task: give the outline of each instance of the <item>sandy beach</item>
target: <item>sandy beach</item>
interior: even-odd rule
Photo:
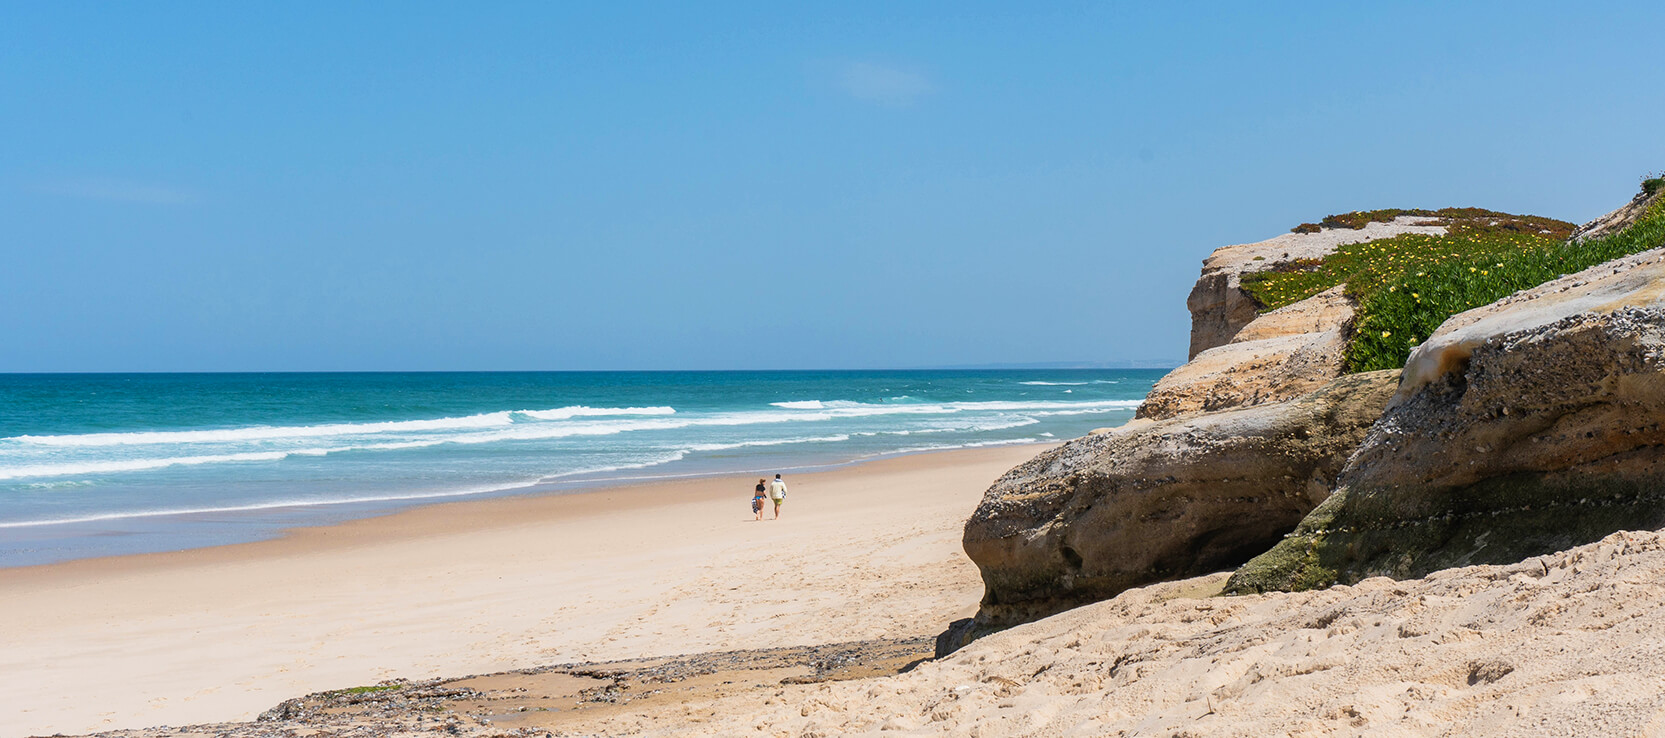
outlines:
[[[452,503],[333,526],[297,530],[276,541],[0,570],[0,689],[10,708],[0,713],[0,737],[248,719],[289,697],[399,678],[422,679],[571,662],[932,635],[950,620],[971,614],[981,593],[977,570],[960,552],[961,524],[991,480],[1041,448],[1024,446],[911,455],[794,477],[782,520],[755,522],[749,510],[751,476],[684,480],[565,495]]]

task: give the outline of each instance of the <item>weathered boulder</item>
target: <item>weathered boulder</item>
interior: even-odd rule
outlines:
[[[1590,542],[1620,529],[1656,529],[1665,521],[1665,249],[1657,249],[1587,269],[1451,318],[1410,356],[1395,400],[1346,466],[1335,493],[1307,517],[1292,535],[1236,572],[1227,587],[1231,593],[1300,589],[1355,582],[1371,576],[1414,577],[1455,566],[1509,562]]]
[[[1158,381],[1137,410],[1136,417],[1158,419],[1287,400],[1311,392],[1343,373],[1347,335],[1355,310],[1341,285],[1302,301],[1261,315],[1240,329],[1231,342],[1205,350]]]
[[[1037,619],[1074,606],[1108,598],[1131,587],[1231,568],[1273,545],[1331,491],[1333,479],[1394,391],[1397,370],[1347,376],[1295,400],[1166,421],[1135,421],[1119,429],[1070,441],[1010,471],[991,487],[966,526],[963,544],[985,581],[985,596],[975,621],[948,635],[947,651],[979,633]]]
[[[1288,233],[1260,242],[1227,246],[1216,250],[1204,261],[1201,275],[1187,299],[1187,306],[1192,316],[1189,358],[1194,358],[1206,350],[1232,342],[1242,329],[1258,317],[1260,306],[1253,297],[1241,289],[1240,278],[1245,274],[1269,270],[1281,264],[1307,259],[1319,259],[1333,252],[1341,245],[1376,240],[1406,233],[1446,233],[1446,227],[1438,225],[1416,225],[1427,219],[1402,215],[1390,222],[1369,222],[1361,229],[1327,228],[1314,233]]]

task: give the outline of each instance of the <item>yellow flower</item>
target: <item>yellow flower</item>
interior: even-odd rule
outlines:
[[[1410,293],[1412,294],[1413,298],[1420,300],[1420,295],[1415,292]]]
[[[1382,338],[1387,338],[1391,336],[1391,332],[1389,331],[1384,331],[1380,334]]]

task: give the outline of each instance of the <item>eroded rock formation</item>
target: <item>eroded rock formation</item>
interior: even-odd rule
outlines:
[[[1361,229],[1325,229],[1316,233],[1288,233],[1260,242],[1228,246],[1215,250],[1204,262],[1201,275],[1187,299],[1187,306],[1192,315],[1192,323],[1189,358],[1194,358],[1206,350],[1232,342],[1243,328],[1258,317],[1260,305],[1240,287],[1240,278],[1245,274],[1263,271],[1297,260],[1323,258],[1342,245],[1386,238],[1404,233],[1444,233],[1446,228],[1435,225],[1415,225],[1427,219],[1405,216],[1390,222],[1371,222]]]
[[[968,523],[963,541],[966,551],[982,572],[986,592],[974,626],[949,639],[960,643],[979,632],[1033,620],[1078,605],[1108,598],[1133,586],[1227,569],[1270,547],[1330,492],[1333,479],[1395,390],[1397,370],[1346,376],[1296,400],[1166,421],[1137,421],[1114,431],[1073,440],[1018,467],[994,483]]]
[[[1665,522],[1665,248],[1596,266],[1453,317],[1410,356],[1398,395],[1343,471],[1337,491],[1304,520],[1294,534],[1238,570],[1227,591],[1248,592],[1319,587],[1381,575],[1403,578],[1468,564],[1505,563],[1586,543],[1621,529],[1656,529]]]
[[[1240,329],[1231,342],[1204,351],[1160,379],[1137,410],[1137,418],[1161,419],[1291,399],[1312,391],[1342,374],[1347,336],[1355,309],[1340,285],[1308,299],[1261,315]]]
[[[1444,233],[1446,228],[1419,217],[1401,216],[1390,222],[1368,222],[1362,229],[1328,228],[1312,233],[1291,233],[1257,243],[1228,246],[1217,250],[1205,261],[1201,275],[1187,301],[1192,317],[1190,360],[1160,380],[1137,411],[1138,418],[1159,419],[1288,400],[1312,391],[1343,373],[1346,345],[1355,309],[1341,285],[1307,299],[1261,315],[1259,303],[1240,286],[1242,276],[1281,267],[1298,261],[1320,259],[1343,245],[1377,240],[1407,233]]]

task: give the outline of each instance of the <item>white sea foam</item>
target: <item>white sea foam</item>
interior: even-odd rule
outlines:
[[[206,443],[224,443],[311,438],[350,435],[369,435],[393,432],[418,432],[469,429],[512,425],[511,412],[503,411],[469,416],[422,420],[327,424],[308,426],[260,426],[226,429],[181,431],[158,431],[45,436],[24,435],[0,440],[12,441],[32,445],[62,447],[87,447],[131,445]]]
[[[788,409],[823,409],[824,403],[819,400],[808,400],[806,401],[790,401],[769,403],[773,406]]]
[[[549,421],[570,419],[576,417],[625,416],[648,416],[671,415],[676,413],[675,408],[667,406],[617,408],[596,408],[584,406],[572,406],[550,410],[521,410],[516,413],[533,419]]]
[[[634,430],[670,429],[683,427],[763,424],[890,415],[941,414],[984,411],[1040,411],[1069,410],[1088,412],[1139,405],[1138,400],[1107,400],[1076,402],[1050,401],[1019,402],[1005,401],[885,404],[844,401],[809,400],[771,403],[776,407],[793,412],[739,411],[685,419],[672,407],[596,408],[577,406],[548,410],[501,411],[468,416],[421,420],[328,424],[305,426],[259,426],[227,429],[60,435],[26,435],[0,439],[23,445],[65,448],[173,444],[224,444],[287,441],[338,436],[364,436],[421,433],[433,438],[462,443],[521,438],[555,438],[572,435],[603,435]],[[656,416],[661,419],[675,415],[677,420],[646,422],[636,420],[606,421],[595,418]],[[516,414],[539,422],[516,423]],[[436,435],[448,431],[459,432],[451,436]]]
[[[1033,401],[968,401],[902,404],[806,401],[800,408],[807,410],[820,409],[822,413],[799,413],[775,416],[764,412],[732,414],[737,424],[746,424],[748,415],[753,418],[749,421],[759,423],[893,415],[948,414],[987,411],[1005,412],[1054,411],[1102,412],[1115,409],[1136,408],[1141,400],[1113,400],[1057,401],[1037,400]],[[809,407],[808,402],[821,403],[816,407]]]
[[[602,474],[610,472],[643,469],[679,461],[687,456],[689,450],[676,450],[656,457],[652,459],[638,462],[582,468],[558,473],[546,476],[539,481],[548,481],[575,476],[594,474]]]
[[[1027,411],[1079,410],[1089,412],[1137,407],[1143,400],[1097,400],[1061,401],[993,401],[945,403],[958,411],[976,410]]]
[[[851,436],[846,434],[836,435],[749,441],[728,443],[698,444],[693,444],[687,447],[691,451],[700,451],[704,452],[730,450],[741,448],[775,446],[808,443],[835,443],[848,441]]]
[[[672,415],[677,411],[671,407],[598,408],[583,406],[570,406],[548,410],[502,411],[465,416],[418,420],[327,424],[304,426],[257,426],[223,429],[63,435],[26,435],[0,439],[28,445],[59,447],[99,447],[103,446],[278,441],[341,436],[358,436],[397,433],[421,433],[470,430],[513,426],[517,414],[536,421],[557,421],[580,417],[628,416],[655,416]]]
[[[39,482],[22,485],[25,489],[61,489],[92,486],[95,483],[89,480],[58,480],[49,482]]]
[[[478,495],[530,487],[535,484],[569,477],[648,468],[678,461],[686,457],[689,450],[679,449],[639,462],[579,468],[545,476],[536,480],[522,480],[460,489],[410,493],[309,499],[295,498],[249,504],[210,507],[167,508],[131,511],[118,511],[89,515],[18,521],[0,521],[0,529],[96,522],[117,520],[235,512],[250,512],[277,509],[424,500]]]
[[[936,444],[907,447],[881,453],[876,455],[887,456],[926,452],[1028,444],[1040,443],[1042,439],[1031,437],[1026,438],[1006,439],[962,443],[958,444]]]
[[[1060,382],[1038,381],[1023,381],[1018,384],[1032,386],[1081,386],[1089,384],[1089,382]]]
[[[120,511],[80,516],[73,516],[32,520],[0,522],[0,529],[45,526],[118,520],[236,512],[247,512],[291,508],[436,499],[476,495],[522,488],[532,486],[536,481],[519,481],[496,485],[450,490],[402,494],[310,499],[288,499],[242,505],[210,507],[165,508],[131,511]]]
[[[1138,407],[1139,400],[1043,401],[979,401],[920,403],[869,403],[813,400],[774,404],[778,409],[722,412],[709,414],[681,413],[669,407],[597,408],[574,406],[544,411],[506,411],[455,418],[394,422],[282,427],[261,427],[205,431],[170,431],[15,437],[11,453],[0,455],[0,479],[110,474],[197,465],[278,461],[294,456],[322,456],[351,451],[383,451],[429,447],[444,444],[474,445],[699,428],[841,421],[890,416],[965,416],[964,422],[925,421],[931,427],[873,430],[878,433],[987,432],[1035,424],[1041,417],[1100,414]],[[61,458],[65,454],[84,456],[99,448],[171,444],[176,448],[161,448],[142,458]],[[316,445],[316,439],[336,437],[334,444]],[[516,423],[514,414],[533,419]]]
[[[0,468],[0,479],[100,474],[158,469],[173,466],[210,464],[214,463],[280,460],[288,456],[288,452],[252,452],[246,453],[146,459],[91,461],[76,463],[30,465],[5,468]]]
[[[802,401],[790,401],[769,403],[775,407],[797,410],[815,410],[831,408],[844,408],[861,407],[867,404],[850,401],[840,400],[825,401],[819,400],[806,400]]]
[[[268,451],[167,457],[108,460],[96,460],[0,467],[0,480],[10,479],[104,474],[153,470],[171,467],[226,463],[278,461],[295,456],[317,457],[351,451],[412,449],[440,445],[444,440],[429,440],[330,447],[303,448],[278,451]]]

